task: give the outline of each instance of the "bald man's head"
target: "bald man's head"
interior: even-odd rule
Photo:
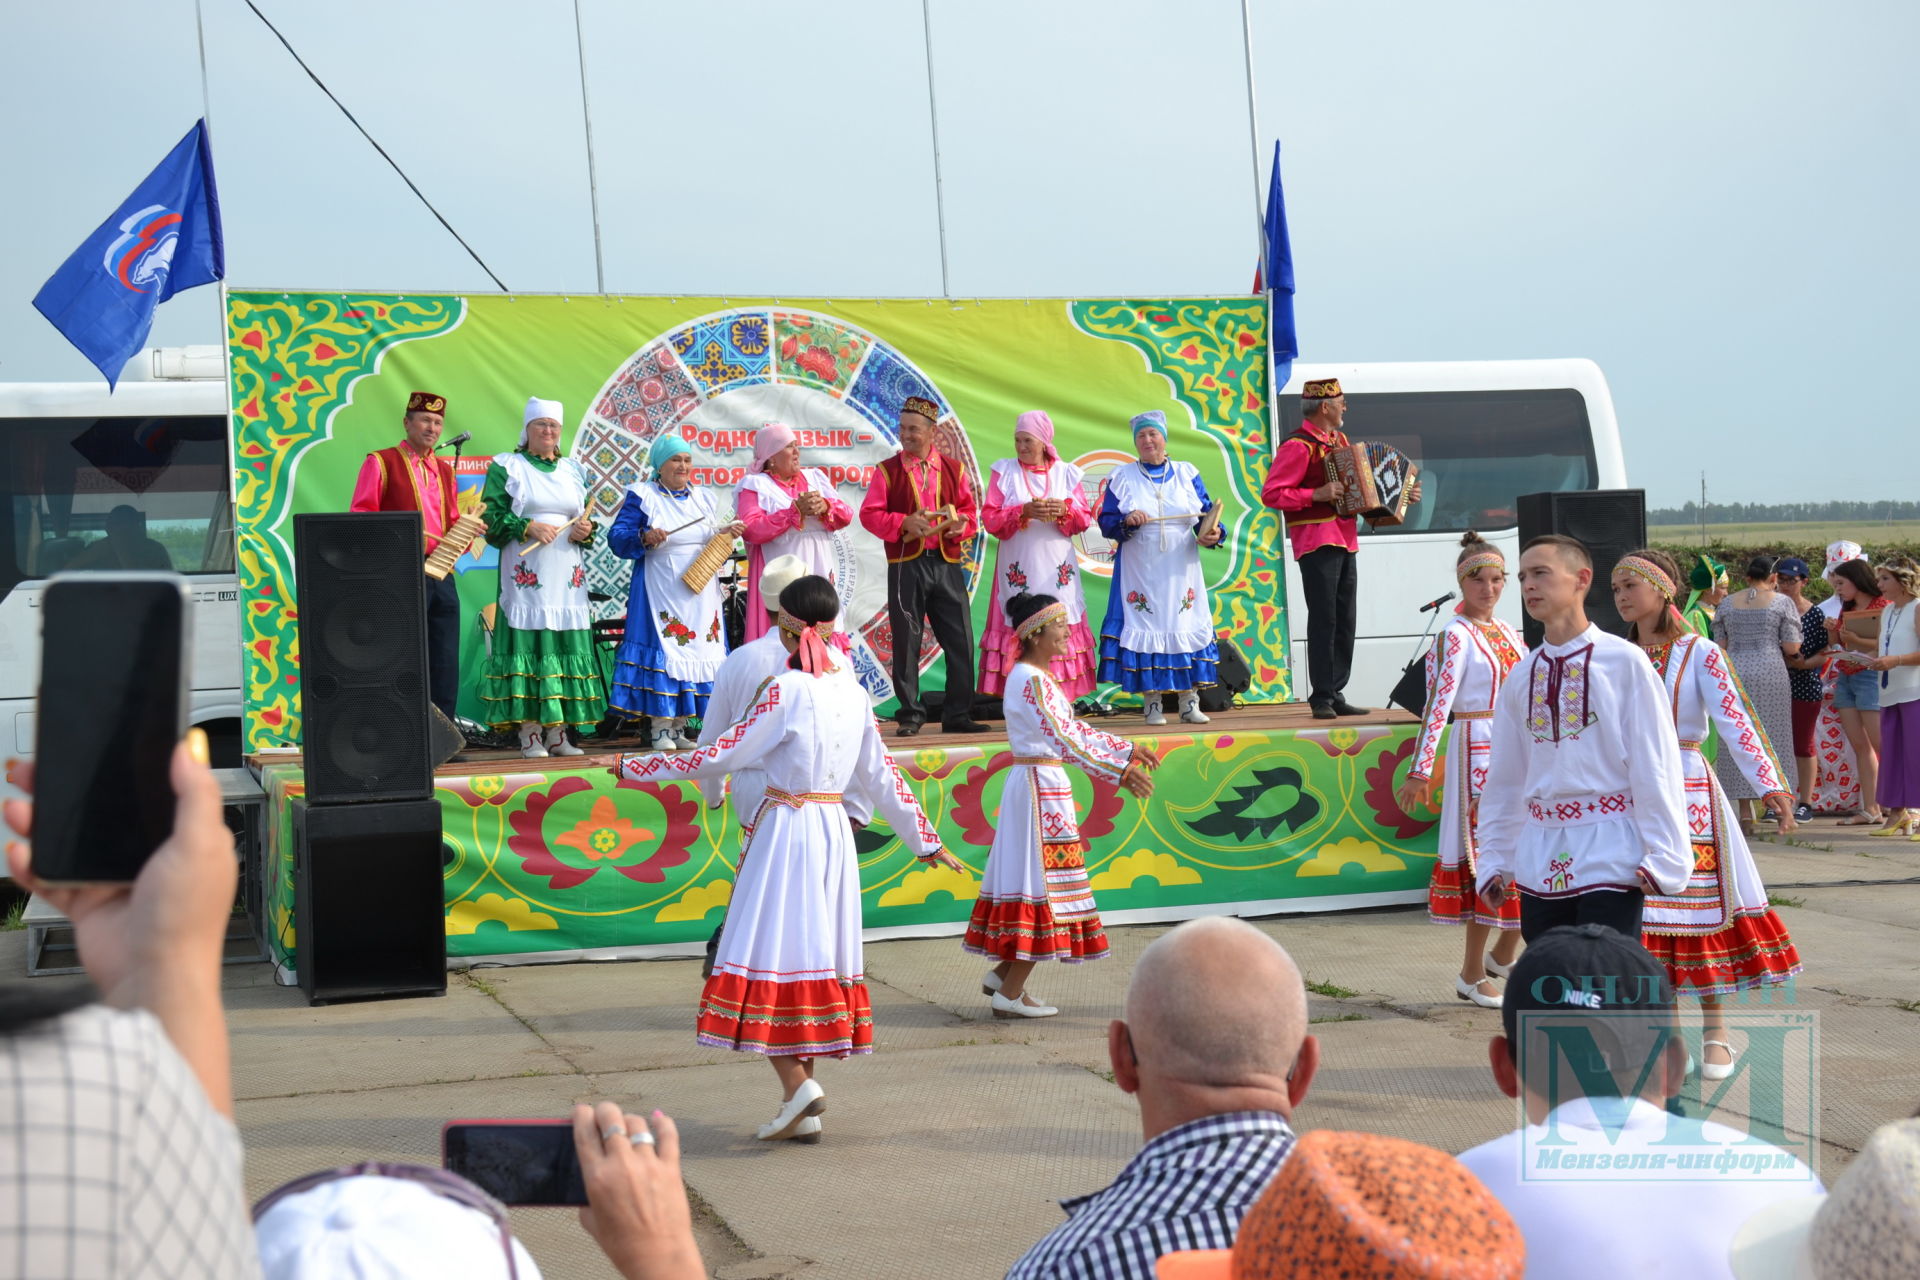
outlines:
[[[1306,1036],[1308,1018],[1303,978],[1289,955],[1275,940],[1252,926],[1231,917],[1209,917],[1180,925],[1148,946],[1135,964],[1126,1001],[1126,1019],[1141,1070],[1190,1084],[1216,1087],[1285,1080]]]

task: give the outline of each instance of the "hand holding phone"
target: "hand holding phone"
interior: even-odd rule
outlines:
[[[575,1148],[573,1123],[563,1120],[507,1119],[469,1119],[448,1122],[443,1128],[443,1164],[507,1205],[586,1205],[588,1201]]]
[[[626,1113],[615,1103],[603,1101],[593,1107],[576,1105],[571,1125],[591,1207],[581,1211],[581,1223],[624,1277],[635,1280],[703,1280],[707,1273],[692,1232],[690,1208],[680,1168],[678,1130],[671,1118],[656,1109],[651,1119]]]

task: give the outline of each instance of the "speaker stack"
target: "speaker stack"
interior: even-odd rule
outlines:
[[[433,792],[434,752],[427,695],[423,534],[418,512],[299,514],[294,520],[306,794],[294,808],[297,969],[300,986],[313,1004],[345,999],[445,994],[446,974],[441,810]]]
[[[1646,513],[1644,489],[1539,492],[1517,498],[1521,547],[1537,535],[1558,534],[1575,538],[1588,548],[1594,562],[1594,577],[1586,598],[1586,613],[1591,622],[1616,635],[1624,634],[1624,624],[1613,604],[1610,580],[1610,568],[1623,556],[1646,545]],[[1530,648],[1542,643],[1544,626],[1527,615],[1523,635]]]

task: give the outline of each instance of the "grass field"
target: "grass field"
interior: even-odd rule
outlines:
[[[1759,547],[1775,543],[1787,546],[1829,543],[1840,540],[1852,540],[1871,550],[1887,546],[1920,543],[1920,520],[1871,522],[1789,522],[1710,524],[1706,526],[1706,544]],[[1700,545],[1700,530],[1698,525],[1649,525],[1648,534],[1651,541],[1671,545]]]

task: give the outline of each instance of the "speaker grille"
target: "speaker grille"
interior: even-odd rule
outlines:
[[[428,799],[433,793],[427,733],[425,606],[421,524],[418,513],[326,513],[295,517],[304,756],[309,802],[318,805],[355,801]]]
[[[1614,606],[1610,582],[1610,569],[1622,556],[1646,544],[1645,498],[1643,489],[1535,493],[1518,498],[1520,540],[1523,547],[1532,538],[1546,534],[1559,534],[1577,539],[1588,548],[1594,562],[1594,577],[1586,598],[1586,612],[1591,622],[1616,635],[1624,634],[1624,625]],[[1539,646],[1543,637],[1543,626],[1528,616],[1522,630],[1529,646]]]

